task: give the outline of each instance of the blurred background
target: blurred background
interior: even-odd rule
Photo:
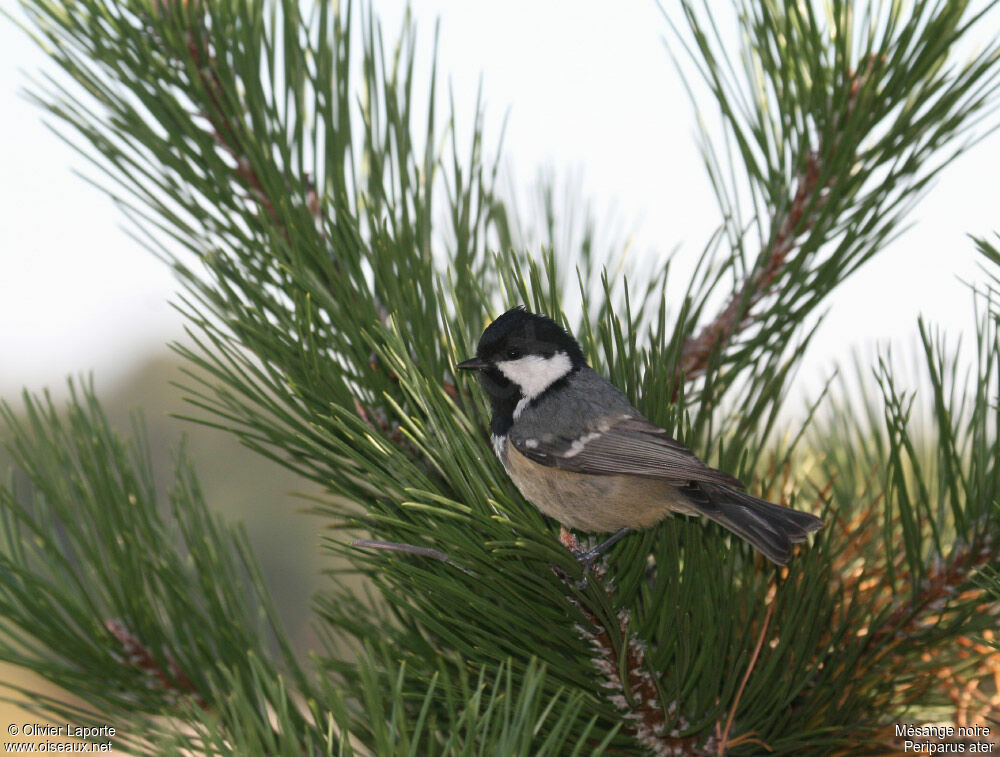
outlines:
[[[43,54],[11,20],[0,17],[0,261],[0,396],[16,406],[21,390],[64,392],[66,376],[91,374],[111,416],[124,428],[130,409],[144,409],[160,482],[168,482],[172,450],[186,432],[208,502],[228,516],[245,522],[296,641],[309,646],[308,596],[321,582],[320,522],[294,512],[306,504],[291,493],[303,485],[276,466],[241,449],[228,436],[170,417],[185,410],[181,395],[169,382],[180,378],[178,363],[165,346],[184,337],[182,318],[170,307],[177,288],[167,269],[128,235],[124,217],[107,197],[80,176],[102,180],[86,158],[45,127],[40,109],[26,101],[36,79],[55,73]],[[431,56],[436,19],[440,19],[438,70],[453,92],[460,129],[470,127],[481,78],[484,95],[487,149],[497,144],[504,116],[509,115],[503,143],[505,181],[522,197],[544,170],[571,194],[584,198],[609,232],[628,239],[630,255],[675,256],[673,281],[680,286],[717,223],[716,205],[696,145],[696,118],[668,51],[669,26],[654,2],[615,4],[579,1],[570,6],[549,0],[512,0],[504,4],[415,0],[409,4],[418,26],[424,82]],[[915,225],[843,285],[833,299],[795,386],[803,398],[815,395],[836,366],[889,342],[903,354],[914,347],[919,313],[956,334],[972,328],[971,300],[965,283],[980,280],[970,234],[989,235],[999,227],[1000,189],[994,174],[1000,162],[1000,139],[990,137],[947,167],[914,214]],[[388,40],[399,30],[407,5],[399,0],[374,3]],[[15,20],[24,18],[13,2],[2,3]],[[0,669],[0,681],[19,681],[15,672]],[[0,723],[17,721],[0,703]]]

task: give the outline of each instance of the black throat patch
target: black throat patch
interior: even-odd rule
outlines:
[[[514,422],[514,411],[523,397],[517,385],[509,380],[495,367],[490,367],[480,373],[480,381],[490,401],[492,411],[491,426],[491,435],[502,436],[506,435]]]

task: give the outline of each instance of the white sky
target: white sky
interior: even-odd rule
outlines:
[[[439,71],[452,80],[458,112],[471,115],[479,76],[483,76],[489,138],[496,138],[503,113],[511,107],[504,152],[518,182],[526,188],[540,167],[553,167],[560,176],[582,176],[583,191],[599,213],[612,210],[635,230],[634,249],[667,253],[680,245],[680,268],[696,257],[717,221],[715,204],[696,149],[694,116],[662,41],[668,27],[653,2],[602,3],[513,0],[504,3],[416,0],[411,3],[428,59],[435,18],[441,17]],[[93,370],[103,386],[167,341],[181,335],[181,319],[167,304],[177,287],[164,266],[125,234],[123,217],[101,193],[73,173],[75,168],[95,177],[95,171],[42,124],[40,111],[23,99],[27,73],[49,65],[21,31],[0,16],[0,219],[0,395],[8,397],[22,388],[61,387],[65,376]],[[915,344],[916,318],[921,313],[955,333],[972,330],[971,304],[967,289],[956,278],[979,279],[974,249],[966,234],[987,235],[1000,228],[1000,186],[995,178],[1000,159],[1000,135],[995,135],[948,168],[911,218],[917,225],[858,273],[828,302],[829,312],[800,378],[800,388],[811,392],[836,363],[848,360],[852,350],[892,340],[903,353]],[[376,4],[389,37],[395,34],[404,4],[396,0]]]

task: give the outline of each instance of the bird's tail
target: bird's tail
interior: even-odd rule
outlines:
[[[806,541],[807,535],[823,527],[823,521],[812,514],[777,505],[728,487],[700,483],[689,486],[685,491],[699,512],[747,541],[770,560],[778,564],[786,564],[791,557],[793,544]],[[700,492],[691,491],[695,486]]]

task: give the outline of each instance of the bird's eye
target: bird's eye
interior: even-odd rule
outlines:
[[[506,357],[511,360],[515,360],[521,357],[522,354],[520,350],[516,348],[509,348],[506,352]]]

